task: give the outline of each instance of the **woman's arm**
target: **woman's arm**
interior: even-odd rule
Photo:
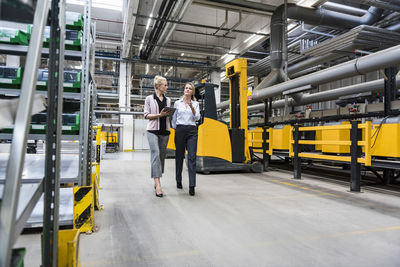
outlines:
[[[147,97],[145,100],[144,111],[144,118],[146,119],[153,120],[166,116],[168,116],[170,113],[163,110],[158,114],[151,114],[150,105],[150,98]]]
[[[149,114],[144,118],[151,120],[153,120],[163,117],[170,115],[170,112],[168,112],[163,109],[160,113],[161,114]]]
[[[178,106],[177,108],[177,102],[178,102],[177,100],[174,104],[174,108],[176,108],[176,109],[172,117],[172,122],[171,120],[172,128],[176,129],[177,114],[178,110],[177,111]]]
[[[199,104],[198,101],[195,105],[191,105],[194,106],[192,109],[193,114],[195,118],[195,121],[198,121],[200,119],[200,115]]]

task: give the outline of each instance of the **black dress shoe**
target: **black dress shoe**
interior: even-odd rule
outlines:
[[[196,195],[195,194],[195,187],[194,186],[190,186],[189,189],[189,194],[192,196]]]
[[[177,187],[178,189],[182,189],[183,187],[181,182],[177,182]]]

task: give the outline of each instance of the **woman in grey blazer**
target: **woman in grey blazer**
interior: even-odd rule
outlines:
[[[170,107],[171,103],[171,99],[165,96],[168,88],[168,84],[166,78],[159,76],[155,76],[154,81],[154,88],[155,90],[154,94],[147,96],[145,100],[144,111],[144,118],[148,119],[147,130],[147,136],[151,152],[151,176],[154,180],[155,195],[158,197],[163,197],[163,193],[161,188],[160,179],[164,170],[164,165],[166,150],[170,132],[170,122],[168,116],[172,114],[164,109],[166,107]]]

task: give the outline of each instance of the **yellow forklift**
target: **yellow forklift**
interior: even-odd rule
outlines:
[[[226,65],[226,75],[229,79],[230,109],[230,121],[229,126],[224,122],[217,120],[217,114],[215,101],[214,86],[209,84],[200,84],[196,89],[201,92],[201,96],[199,100],[202,114],[202,120],[198,130],[197,156],[196,169],[197,172],[207,173],[215,171],[250,171],[259,173],[263,171],[263,166],[261,162],[252,160],[248,144],[248,124],[247,101],[247,60],[240,58],[232,61]]]

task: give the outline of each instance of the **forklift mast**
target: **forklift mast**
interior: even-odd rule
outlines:
[[[229,129],[232,147],[232,162],[239,163],[245,163],[251,161],[250,153],[247,140],[248,130],[247,92],[247,59],[239,58],[229,62],[226,66],[226,75],[229,79],[230,109],[230,129]]]

